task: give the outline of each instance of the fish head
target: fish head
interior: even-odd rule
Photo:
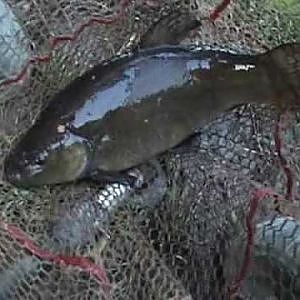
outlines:
[[[16,145],[7,156],[4,162],[4,176],[7,181],[17,186],[36,186],[48,184],[54,184],[72,181],[79,178],[87,166],[89,149],[89,143],[83,138],[71,132],[66,125],[55,122],[50,122],[46,123],[38,122],[18,141]]]

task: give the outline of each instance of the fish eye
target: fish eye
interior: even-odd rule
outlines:
[[[58,124],[56,129],[57,131],[57,133],[61,133],[62,134],[66,132],[67,130],[67,125],[65,124]]]
[[[38,165],[44,165],[45,163],[46,158],[48,154],[47,151],[43,151],[43,152],[38,154],[35,160],[35,163]]]
[[[41,159],[37,159],[39,160],[36,160],[36,163],[39,165],[43,165],[44,163],[45,162]]]
[[[56,130],[59,135],[67,135],[72,134],[81,136],[77,129],[73,125],[68,122],[64,123],[61,123],[57,125]]]
[[[41,165],[40,166],[45,164],[45,159],[44,159],[40,157],[36,159],[35,162],[37,165]]]

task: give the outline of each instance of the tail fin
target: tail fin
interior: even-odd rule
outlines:
[[[271,50],[261,56],[261,58],[267,69],[267,72],[272,81],[272,85],[277,97],[280,102],[280,106],[285,107],[288,105],[296,106],[300,106],[300,43],[288,43],[290,44],[285,44]]]
[[[201,25],[201,22],[192,14],[187,12],[185,13],[173,11],[173,12],[166,16],[160,18],[145,34],[142,38],[139,44],[139,48],[146,48],[159,46],[165,44],[173,45],[177,44],[186,37],[191,30],[195,29]]]

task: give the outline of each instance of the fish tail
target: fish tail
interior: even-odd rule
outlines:
[[[300,43],[289,43],[277,47],[271,50],[264,54],[261,58],[266,67],[267,73],[271,79],[272,85],[276,93],[276,100],[281,102],[278,104],[283,107],[286,107],[286,105],[300,105]]]

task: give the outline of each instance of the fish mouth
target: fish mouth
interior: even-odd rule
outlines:
[[[13,156],[7,156],[4,162],[4,180],[16,186],[20,186],[20,187],[28,185],[35,185],[35,180],[33,180],[35,176],[42,172],[42,168],[41,167],[37,165],[31,166],[23,164],[23,161],[17,159]]]
[[[85,171],[88,163],[87,150],[83,144],[72,145],[68,150],[58,153],[50,153],[43,161],[27,160],[23,157],[14,153],[6,157],[4,164],[4,179],[14,185],[19,187],[42,186],[40,185],[58,184],[73,181],[80,178]]]
[[[11,155],[10,155],[6,157],[4,161],[4,172],[3,174],[4,180],[12,184],[17,185],[23,176],[21,175],[21,171],[18,166],[18,165]]]
[[[7,171],[5,168],[4,171],[4,180],[14,185],[18,186],[21,181],[22,176],[21,175],[19,172],[13,172]]]
[[[7,163],[4,168],[4,180],[15,186],[24,188],[41,186],[46,185],[58,184],[73,181],[79,178],[83,171],[86,165],[86,161],[84,159],[80,165],[76,164],[73,166],[66,166],[64,172],[58,172],[55,170],[53,170],[34,165],[35,166],[27,166],[22,169],[18,168],[11,167],[11,162]]]

